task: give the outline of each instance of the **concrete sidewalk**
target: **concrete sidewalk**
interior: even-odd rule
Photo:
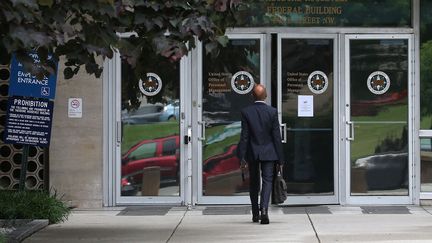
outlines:
[[[268,226],[251,222],[250,207],[242,206],[201,206],[188,210],[184,207],[142,206],[144,207],[112,208],[93,210],[74,210],[68,221],[61,224],[51,225],[28,238],[23,242],[174,242],[324,242],[432,242],[432,207],[404,206],[380,206],[366,207],[322,206],[300,207],[273,207],[269,213],[271,222]]]

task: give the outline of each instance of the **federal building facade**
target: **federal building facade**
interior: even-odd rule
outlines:
[[[254,83],[265,84],[269,93],[266,102],[278,109],[286,161],[283,173],[288,189],[286,205],[307,204],[375,205],[384,204],[428,204],[432,198],[432,33],[432,0],[263,0],[251,2],[237,12],[238,24],[227,32],[229,41],[215,58],[206,51],[202,43],[175,65],[149,53],[152,69],[144,81],[136,78],[128,65],[119,54],[104,63],[104,75],[99,79],[82,73],[70,80],[58,79],[50,150],[33,149],[28,182],[29,187],[53,187],[75,206],[90,207],[153,204],[194,205],[217,204],[248,204],[248,176],[240,171],[236,151],[241,129],[240,110],[253,102],[250,92]],[[21,147],[1,145],[0,185],[3,190],[17,186],[15,158]],[[69,98],[81,98],[82,117],[68,117]],[[131,102],[131,92],[138,98]],[[128,38],[130,34],[122,34],[122,38]]]

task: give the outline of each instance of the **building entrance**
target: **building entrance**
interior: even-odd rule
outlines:
[[[215,59],[201,44],[176,66],[157,59],[153,68],[144,81],[135,78],[119,56],[111,64],[116,79],[115,101],[116,122],[112,124],[115,158],[112,169],[114,180],[112,191],[115,205],[130,204],[152,204],[165,203],[191,205],[198,204],[248,204],[249,177],[240,171],[236,151],[241,129],[240,110],[253,102],[250,92],[254,83],[263,83],[269,91],[267,103],[278,108],[286,162],[283,174],[288,186],[288,198],[285,204],[412,204],[412,125],[409,119],[412,115],[412,34],[348,34],[343,31],[328,30],[320,34],[312,34],[306,29],[290,34],[252,32],[247,28],[244,34],[237,30],[229,34],[227,46],[221,49]],[[137,103],[124,102],[128,84],[134,86],[139,94]]]
[[[338,117],[335,111],[338,107],[336,98],[338,77],[338,34],[309,35],[238,34],[231,34],[228,46],[222,50],[217,59],[212,59],[201,50],[197,59],[202,61],[198,74],[198,100],[203,102],[197,105],[199,119],[196,124],[199,128],[197,131],[199,144],[196,148],[198,157],[198,180],[196,203],[201,204],[215,203],[220,204],[249,203],[248,190],[248,176],[242,175],[238,167],[239,163],[235,152],[241,129],[240,118],[240,110],[253,102],[246,85],[242,90],[234,86],[237,81],[240,85],[252,80],[257,83],[264,83],[274,98],[269,97],[268,103],[278,108],[286,161],[284,176],[288,186],[289,199],[285,204],[339,204],[337,138]],[[277,67],[275,73],[270,72],[273,67]],[[272,41],[278,45],[271,45]]]

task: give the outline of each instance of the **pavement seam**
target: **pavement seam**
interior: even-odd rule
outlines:
[[[305,212],[313,229],[316,237],[318,241],[318,243],[321,243],[321,241],[319,237],[315,227],[312,220],[311,219],[310,215],[307,209],[305,207]]]
[[[185,217],[187,212],[190,210],[188,209],[187,208],[179,222],[174,229],[170,236],[167,240],[166,243],[168,243],[171,239],[175,233]]]
[[[427,210],[423,207],[421,207],[425,212],[431,215],[432,215],[432,213]]]

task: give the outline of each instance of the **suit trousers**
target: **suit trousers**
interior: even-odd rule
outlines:
[[[252,206],[252,213],[257,214],[260,208],[266,210],[268,209],[270,197],[272,189],[273,176],[274,170],[274,161],[255,161],[248,163],[250,178],[249,191],[250,189],[250,198]],[[260,179],[260,170],[261,169],[262,188],[261,192],[260,203],[258,206],[258,197],[260,189],[261,180]]]

